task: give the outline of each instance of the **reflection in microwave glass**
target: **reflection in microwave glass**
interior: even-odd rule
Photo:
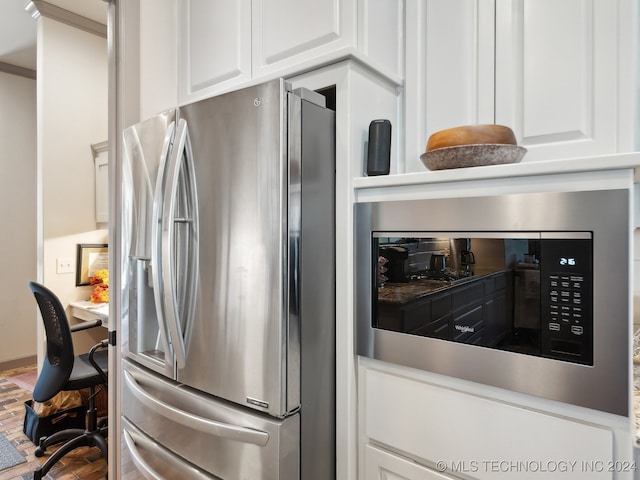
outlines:
[[[532,355],[542,356],[574,362],[592,364],[592,322],[588,299],[591,287],[590,270],[592,242],[590,238],[546,238],[538,234],[524,239],[523,235],[485,238],[481,236],[455,237],[412,235],[403,237],[373,233],[374,290],[372,327],[386,330]]]

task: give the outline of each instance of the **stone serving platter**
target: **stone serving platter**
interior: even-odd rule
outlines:
[[[450,169],[479,166],[507,164],[520,162],[527,151],[526,148],[520,146],[507,144],[475,144],[468,145],[445,147],[428,151],[420,156],[421,161],[430,170]]]

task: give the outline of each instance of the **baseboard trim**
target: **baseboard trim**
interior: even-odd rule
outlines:
[[[31,365],[35,365],[37,362],[37,358],[36,354],[31,356],[25,357],[17,359],[0,362],[0,371],[4,371],[17,368]]]

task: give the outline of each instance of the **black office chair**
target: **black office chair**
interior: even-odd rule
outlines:
[[[103,341],[92,347],[89,353],[75,356],[71,333],[102,325],[101,321],[87,322],[70,327],[63,307],[56,295],[44,286],[34,282],[29,282],[29,286],[35,297],[41,313],[46,333],[46,356],[33,392],[33,399],[38,402],[45,402],[61,391],[79,390],[89,388],[90,392],[84,430],[80,429],[67,429],[39,439],[39,443],[34,453],[37,457],[43,456],[47,447],[62,442],[66,442],[56,450],[46,462],[34,471],[34,480],[41,480],[53,466],[65,455],[76,448],[83,446],[98,447],[106,460],[107,456],[107,427],[105,421],[98,422],[97,411],[94,399],[98,387],[106,388],[107,381],[108,363],[107,340]]]

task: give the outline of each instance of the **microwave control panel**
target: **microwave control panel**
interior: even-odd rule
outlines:
[[[593,322],[592,241],[588,239],[545,239],[541,246],[541,326],[541,355],[548,358],[593,365]]]

